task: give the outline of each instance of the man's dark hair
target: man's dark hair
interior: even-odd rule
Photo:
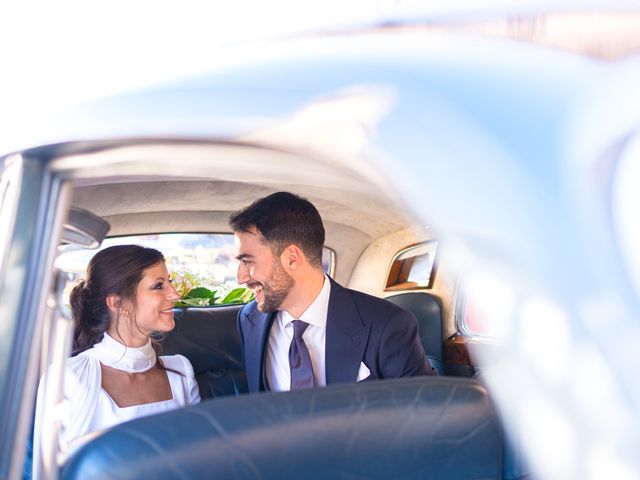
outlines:
[[[293,244],[299,246],[310,263],[318,267],[322,266],[322,250],[325,238],[325,232],[320,214],[311,202],[304,198],[288,192],[277,192],[254,202],[249,206],[233,214],[228,221],[235,232],[248,232],[255,228],[278,256],[281,254],[288,245]]]

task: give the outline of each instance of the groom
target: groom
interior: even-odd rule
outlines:
[[[324,274],[321,262],[325,233],[321,218],[317,210],[308,200],[288,192],[279,192],[258,200],[230,217],[230,224],[235,234],[236,255],[239,261],[237,280],[253,291],[255,299],[238,313],[238,326],[242,341],[244,364],[250,392],[288,390],[364,380],[435,374],[428,362],[419,338],[417,321],[413,314],[385,300],[344,288]]]

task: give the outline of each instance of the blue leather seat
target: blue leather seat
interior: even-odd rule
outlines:
[[[249,392],[243,368],[241,345],[236,323],[237,314],[242,305],[226,306],[187,308],[178,308],[174,310],[176,326],[161,339],[162,355],[181,354],[187,357],[193,366],[203,399]]]
[[[442,308],[439,298],[425,292],[408,292],[386,297],[386,300],[390,301],[395,304],[412,312],[417,318],[419,326],[419,334],[431,366],[437,370],[439,375],[444,375],[443,351]]]
[[[235,395],[248,392],[245,373],[243,369],[241,345],[236,322],[237,314],[242,305],[187,308],[175,308],[176,327],[165,335],[161,340],[163,354],[183,354],[189,359],[193,366],[203,399],[229,395]],[[413,312],[418,319],[420,336],[430,362],[440,375],[444,374],[442,354],[442,310],[439,300],[432,295],[422,292],[410,292],[387,297],[387,300]]]
[[[62,480],[99,479],[264,479],[304,478],[309,480],[343,478],[412,480],[430,478],[442,480],[500,479],[502,471],[501,428],[486,390],[481,384],[469,379],[449,377],[416,377],[336,385],[324,388],[281,393],[268,393],[221,398],[183,409],[122,424],[103,434],[77,452],[64,466],[61,476]]]

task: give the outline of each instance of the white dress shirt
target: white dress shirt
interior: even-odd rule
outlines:
[[[266,363],[266,376],[270,391],[289,391],[291,381],[289,359],[289,350],[293,335],[293,326],[292,321],[297,319],[285,311],[277,311],[270,331]],[[309,324],[302,337],[309,351],[314,374],[314,382],[316,386],[326,386],[325,356],[326,326],[331,286],[329,279],[325,276],[323,286],[320,292],[313,302],[298,319]]]

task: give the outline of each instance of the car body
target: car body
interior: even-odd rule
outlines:
[[[38,379],[48,364],[59,367],[68,353],[71,325],[61,295],[65,278],[54,268],[59,244],[72,231],[90,228],[68,221],[72,206],[109,222],[109,236],[171,232],[229,232],[228,214],[271,192],[286,190],[306,196],[318,207],[327,228],[327,244],[336,254],[335,280],[351,288],[382,297],[416,292],[437,298],[442,308],[440,344],[445,346],[445,372],[463,377],[479,374],[481,383],[462,378],[428,380],[435,393],[427,409],[408,409],[424,385],[395,379],[375,385],[340,386],[322,391],[217,399],[169,417],[178,430],[201,416],[210,419],[227,444],[213,443],[204,431],[178,441],[158,448],[200,452],[197,465],[239,478],[295,476],[312,464],[318,478],[345,475],[413,478],[437,472],[420,469],[439,458],[449,459],[449,478],[473,478],[467,470],[451,473],[467,459],[472,467],[487,453],[472,446],[448,458],[462,442],[417,444],[422,431],[426,435],[452,391],[466,392],[460,404],[477,394],[488,422],[472,418],[474,441],[481,445],[486,432],[494,445],[503,426],[512,448],[523,448],[528,462],[540,478],[633,478],[640,470],[635,451],[640,443],[638,356],[637,298],[611,209],[617,169],[640,123],[639,64],[636,58],[608,62],[514,38],[457,30],[454,22],[441,29],[396,25],[238,47],[231,58],[208,73],[96,100],[39,121],[46,127],[4,154],[0,279],[1,331],[0,340],[1,476],[18,479],[29,434]],[[371,429],[386,415],[372,405],[400,404],[387,421],[419,420],[409,436],[401,429],[375,443],[359,436],[356,449],[327,454],[337,470],[324,470],[311,460],[318,445],[330,445],[336,438],[319,435],[337,419],[304,410],[317,395],[318,410],[353,419],[352,401],[362,399],[359,421],[342,428]],[[389,288],[388,278],[396,257],[408,247],[438,240],[437,271],[431,284],[415,289]],[[66,479],[85,474],[147,476],[154,457],[106,470],[99,453],[120,442],[131,449],[125,428],[107,433],[83,450],[86,457],[61,472]],[[305,444],[299,460],[284,470],[269,465],[269,458],[287,458],[294,445]],[[373,461],[395,438],[393,469],[385,470]],[[462,320],[470,311],[484,326],[480,336],[464,332]],[[132,427],[164,439],[172,435],[146,419]],[[165,475],[195,479],[203,470],[181,470],[183,463]],[[501,459],[490,465],[497,477],[509,478]],[[452,421],[471,413],[463,408],[443,415]],[[466,424],[460,423],[453,438],[464,438]],[[246,438],[247,450],[227,451]],[[398,398],[383,397],[396,384]],[[282,428],[296,435],[281,441]]]

